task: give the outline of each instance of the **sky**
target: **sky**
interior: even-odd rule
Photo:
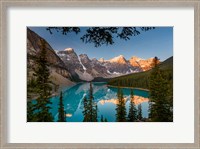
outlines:
[[[70,33],[66,35],[62,35],[62,34],[63,33],[54,31],[52,35],[46,29],[46,27],[29,27],[29,28],[47,41],[54,50],[63,50],[67,48],[73,48],[74,50],[78,55],[83,54],[87,54],[90,59],[95,58],[97,59],[102,58],[108,60],[112,58],[117,56],[122,55],[128,60],[129,59],[133,56],[135,56],[139,57],[143,59],[146,59],[157,56],[161,61],[163,61],[172,56],[173,56],[173,27],[156,27],[155,29],[144,32],[145,31],[141,31],[141,32],[142,33],[136,36],[132,36],[129,41],[128,39],[127,41],[118,39],[119,38],[114,38],[115,43],[112,45],[103,45],[99,47],[96,48],[93,43],[83,43],[80,39],[81,36],[85,34],[86,27],[81,27],[81,31],[82,32],[77,35],[74,33]]]

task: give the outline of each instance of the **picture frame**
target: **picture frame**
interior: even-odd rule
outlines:
[[[162,0],[154,1],[148,0],[136,1],[138,0],[128,1],[100,1],[96,0],[82,1],[80,0],[76,1],[64,0],[66,1],[46,0],[41,1],[35,0],[28,1],[14,0],[16,1],[8,0],[3,0],[0,2],[1,8],[1,36],[0,41],[1,45],[0,56],[1,62],[0,67],[1,77],[0,75],[1,88],[0,92],[1,100],[1,137],[1,148],[198,148],[200,147],[199,126],[200,125],[199,120],[199,91],[199,67],[200,67],[199,63],[200,37],[200,2],[196,0],[166,0],[168,1]],[[174,8],[178,7],[181,8],[185,8],[190,7],[194,8],[194,64],[194,120],[194,143],[36,143],[9,143],[7,139],[8,137],[8,127],[9,123],[8,118],[8,108],[9,103],[7,102],[10,92],[9,93],[8,76],[8,66],[9,66],[7,58],[8,58],[9,54],[6,49],[9,47],[8,39],[7,35],[9,31],[7,25],[9,21],[9,15],[7,10],[14,7],[17,8],[26,7],[24,8],[37,7],[45,8],[52,7],[73,7],[82,7],[87,8],[91,7],[94,9],[98,7],[109,7],[117,8],[122,7],[135,8],[146,7],[155,8],[161,7]]]

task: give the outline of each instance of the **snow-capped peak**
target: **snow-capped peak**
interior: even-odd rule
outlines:
[[[120,58],[124,58],[124,56],[122,55],[117,56]]]
[[[99,60],[100,62],[104,62],[104,58],[100,58]]]
[[[73,52],[75,50],[72,48],[68,48],[64,49],[64,51]]]
[[[119,56],[113,58],[109,60],[111,63],[116,63],[125,64],[126,62],[126,60],[123,55],[119,55]]]

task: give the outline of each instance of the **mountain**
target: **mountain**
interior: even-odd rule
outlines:
[[[75,84],[72,81],[72,77],[63,61],[60,58],[55,52],[52,48],[48,43],[48,42],[34,32],[27,28],[27,70],[28,80],[32,78],[33,76],[33,70],[36,66],[36,59],[38,55],[42,48],[42,42],[40,41],[44,40],[46,49],[46,57],[49,64],[50,75],[50,79],[52,82],[52,84],[54,87],[58,85],[63,86]]]
[[[150,69],[154,58],[151,58],[146,60],[139,58],[135,56],[128,60],[122,55],[113,58],[108,60],[102,58],[98,60],[96,58],[90,59],[86,54],[82,54],[78,55],[73,48],[67,48],[63,50],[59,51],[54,50],[45,40],[34,32],[27,28],[27,55],[28,75],[29,79],[32,75],[35,64],[35,60],[42,47],[41,41],[42,39],[45,41],[45,45],[47,50],[47,60],[50,66],[49,68],[51,73],[51,79],[53,83],[57,85],[61,83],[62,84],[73,84],[73,82],[88,81],[96,80],[103,81],[116,77],[133,73],[139,72],[146,71]]]
[[[151,69],[152,67],[153,62],[154,58],[150,58],[145,60],[137,57],[135,56],[131,57],[131,59],[129,61],[129,62],[132,66],[136,66],[141,68],[143,70],[141,71],[146,71]],[[161,61],[157,62],[160,63],[160,62]]]
[[[82,64],[80,60],[80,57],[73,51],[75,50],[71,48],[67,48],[62,51],[56,51],[57,54],[64,63],[66,67],[69,71],[75,81],[82,81],[80,80],[84,79],[77,74],[80,74],[85,72],[85,68]],[[86,73],[85,75],[87,75]]]
[[[143,70],[138,66],[133,66],[125,59],[123,55],[113,58],[109,60],[104,60],[102,57],[99,61],[95,58],[91,59],[85,54],[83,54],[77,55],[74,49],[70,48],[68,48],[61,51],[56,51],[57,55],[59,56],[66,66],[71,74],[73,78],[77,78],[77,80],[91,81],[92,80],[104,80],[108,78],[112,78],[118,76],[136,72],[139,72]]]
[[[129,62],[132,66],[136,66],[140,67],[139,61],[142,60],[142,59],[135,56],[131,57],[131,59],[129,61]]]
[[[112,63],[125,64],[127,64],[127,60],[125,59],[123,55],[118,55],[120,56],[110,59],[109,62]]]
[[[86,54],[77,55],[74,50],[75,49],[69,48],[66,49],[62,51],[58,51],[56,52],[57,54],[62,60],[66,66],[73,77],[76,78],[76,81],[82,81],[80,80],[86,81],[90,81],[97,77],[107,77],[110,75],[106,72],[106,68],[103,66],[95,59],[90,60]]]
[[[134,56],[129,60],[126,60],[124,56],[120,55],[109,60],[105,60],[104,58],[100,58],[98,61],[96,58],[91,59],[85,54],[83,54],[77,55],[74,49],[72,48],[67,48],[61,51],[56,51],[57,55],[59,56],[66,66],[73,78],[77,81],[81,81],[102,80],[107,80],[107,78],[111,78],[115,77],[132,73],[141,72],[146,71],[151,69],[154,58],[150,58],[145,60]]]
[[[108,81],[108,85],[115,86],[119,86],[117,85],[129,87],[144,88],[148,89],[149,87],[149,78],[151,73],[153,69],[149,69],[151,70],[135,73],[126,75],[113,78]],[[162,62],[159,63],[159,67],[165,74],[168,78],[168,79],[171,83],[169,84],[172,84],[173,80],[173,57],[171,57],[166,60]]]

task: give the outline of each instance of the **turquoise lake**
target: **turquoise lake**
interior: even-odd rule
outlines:
[[[64,107],[66,114],[66,118],[67,122],[82,122],[83,120],[83,113],[82,115],[83,107],[83,100],[84,96],[88,96],[89,90],[89,83],[80,83],[70,88],[67,88],[63,90],[63,99]],[[107,87],[106,83],[93,83],[93,92],[94,100],[97,104],[98,108],[98,121],[100,121],[101,117],[102,114],[104,118],[107,118],[108,122],[115,122],[116,120],[116,116],[115,118],[116,112],[116,104],[118,99],[117,98],[117,88],[109,87]],[[135,97],[134,96],[136,106],[141,103],[142,107],[142,114],[143,118],[148,118],[148,110],[149,106],[148,101],[149,94],[148,91],[141,90],[137,89],[134,89],[134,93]],[[52,113],[54,117],[54,121],[58,121],[58,112],[59,96],[55,96],[50,99],[52,103],[50,112]],[[130,100],[130,89],[126,88],[123,88],[124,97],[126,102],[126,106],[127,114],[128,115],[129,106]]]

